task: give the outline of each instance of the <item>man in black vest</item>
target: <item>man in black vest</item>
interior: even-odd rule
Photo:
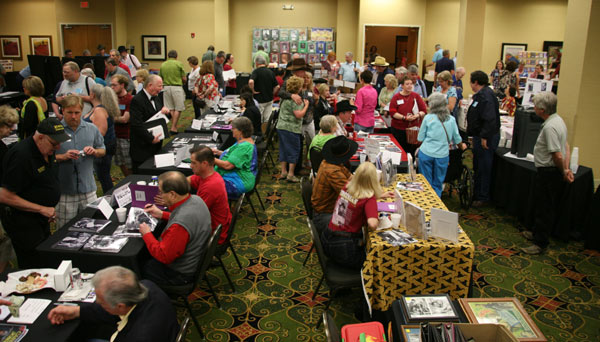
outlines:
[[[144,161],[158,153],[163,143],[161,143],[165,136],[151,134],[144,125],[146,121],[159,111],[165,114],[169,114],[169,109],[163,105],[162,99],[157,96],[163,87],[162,77],[155,75],[150,75],[144,84],[144,89],[134,96],[130,105],[130,120],[131,124],[130,129],[130,153],[132,160],[133,172],[136,173],[138,168]]]
[[[154,257],[142,269],[143,278],[152,280],[159,285],[182,285],[191,283],[207,241],[212,231],[210,212],[202,199],[195,195],[190,195],[190,186],[185,175],[178,171],[171,171],[159,175],[158,184],[162,199],[162,203],[167,206],[169,211],[162,211],[152,204],[144,210],[156,218],[168,221],[165,229],[158,240],[152,234],[148,225],[144,223],[140,224],[139,230],[150,254]]]

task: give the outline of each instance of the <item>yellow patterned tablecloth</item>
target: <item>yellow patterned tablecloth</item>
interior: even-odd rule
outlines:
[[[467,296],[474,255],[474,245],[464,232],[460,233],[458,243],[431,238],[427,240],[420,240],[416,243],[395,247],[386,242],[374,232],[370,232],[366,259],[363,269],[363,279],[366,292],[369,297],[373,309],[386,311],[394,301],[404,295],[429,294],[448,294],[454,299]],[[418,173],[416,181],[424,183],[424,191],[419,192],[405,191],[399,191],[405,201],[410,201],[425,210],[426,220],[429,220],[431,207],[448,210],[423,176]],[[397,181],[409,181],[408,174],[397,174]]]

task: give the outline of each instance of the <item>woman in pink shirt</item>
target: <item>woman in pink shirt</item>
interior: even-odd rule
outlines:
[[[360,75],[360,81],[362,86],[358,91],[356,95],[355,104],[357,108],[355,111],[354,126],[354,131],[361,131],[371,133],[374,131],[374,112],[378,102],[378,95],[376,90],[370,85],[374,75],[369,70],[365,70]]]

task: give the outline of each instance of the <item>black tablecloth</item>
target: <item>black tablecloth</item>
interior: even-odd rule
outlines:
[[[171,167],[155,168],[154,157],[151,157],[140,165],[138,169],[138,174],[145,175],[158,175],[165,172],[170,171],[179,171],[188,176],[193,175],[192,169],[178,168],[174,166]],[[210,136],[213,134],[189,133],[181,133],[177,135],[176,134],[176,138],[192,138],[198,136]],[[159,153],[167,153],[172,150],[173,146],[173,139],[162,148]],[[230,135],[226,134],[220,134],[219,141],[227,141]],[[203,142],[193,142],[195,146],[201,145]],[[219,149],[222,149],[223,144],[220,143]]]
[[[52,246],[57,242],[65,237],[68,232],[67,228],[80,219],[84,217],[91,217],[100,219],[104,219],[100,211],[92,208],[87,208],[65,225],[65,226],[58,230],[46,240],[36,247],[42,257],[43,263],[40,267],[57,268],[62,260],[72,260],[73,266],[79,268],[82,272],[93,273],[109,266],[120,265],[130,269],[140,276],[141,265],[150,258],[142,238],[129,238],[129,240],[119,253],[109,253],[79,250],[77,251],[58,249],[53,249]],[[116,188],[129,182],[134,183],[141,180],[150,181],[151,177],[147,175],[129,175],[114,187]],[[114,212],[110,219],[112,222],[99,233],[102,235],[111,235],[118,226],[116,212]],[[158,226],[154,233],[156,237],[161,232]]]
[[[510,149],[498,148],[495,154],[491,190],[492,199],[497,206],[504,209],[511,215],[516,217],[528,228],[532,228],[535,219],[534,181],[537,170],[532,162],[505,157],[503,156]],[[580,238],[584,232],[593,194],[593,174],[590,168],[580,166],[573,183],[567,185],[559,206],[560,210],[553,232],[555,236],[563,239]]]
[[[28,98],[28,96],[21,92],[17,92],[19,93],[15,93],[7,95],[2,93],[0,93],[0,105],[9,105],[13,107],[18,107],[22,105],[22,102]]]

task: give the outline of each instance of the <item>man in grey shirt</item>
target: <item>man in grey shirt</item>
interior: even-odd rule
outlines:
[[[544,120],[542,127],[534,148],[534,161],[537,171],[535,180],[534,195],[536,204],[535,219],[533,231],[524,231],[522,235],[535,244],[520,250],[528,254],[541,254],[549,243],[548,237],[553,230],[556,220],[556,214],[559,210],[558,206],[565,184],[573,182],[574,176],[568,165],[570,157],[569,146],[567,142],[567,128],[561,117],[556,113],[557,103],[557,96],[551,92],[543,92],[533,96],[535,114]]]
[[[107,58],[105,61],[105,66],[107,70],[107,75],[105,80],[108,85],[114,75],[119,74],[123,75],[128,78],[129,81],[127,87],[127,92],[131,93],[134,89],[134,85],[129,73],[125,70],[118,66],[118,62],[111,58]]]
[[[104,139],[97,127],[93,123],[81,120],[83,104],[79,96],[69,95],[62,99],[61,104],[63,108],[63,118],[62,123],[71,139],[61,144],[56,154],[56,160],[59,166],[59,177],[61,192],[60,200],[56,208],[57,228],[63,227],[68,221],[74,217],[90,203],[97,199],[96,194],[97,187],[94,177],[93,163],[95,158],[104,157],[105,151]]]
[[[225,96],[225,84],[223,76],[223,66],[225,59],[225,52],[223,51],[219,51],[214,61],[214,63],[215,79],[219,86],[219,92],[221,96]]]
[[[64,80],[62,81],[58,91],[55,95],[55,103],[52,103],[53,111],[59,119],[62,119],[62,114],[60,111],[59,105],[67,95],[76,95],[82,98],[83,102],[83,112],[88,113],[92,108],[90,96],[90,88],[97,83],[91,78],[80,74],[80,69],[77,63],[71,61],[64,64],[62,72]]]

